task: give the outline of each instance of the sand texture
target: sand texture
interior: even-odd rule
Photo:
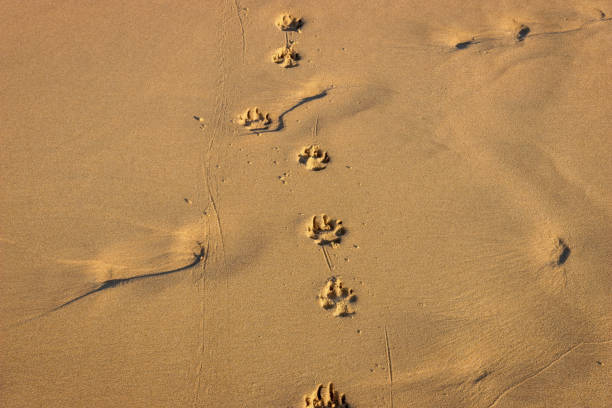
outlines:
[[[607,0],[483,2],[429,1],[103,1],[1,1],[0,188],[0,407],[271,407],[404,408],[611,407],[612,401],[612,2]]]

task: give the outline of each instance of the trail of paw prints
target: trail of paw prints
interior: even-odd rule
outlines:
[[[313,216],[307,227],[307,235],[316,242],[315,243],[321,246],[331,246],[335,248],[340,244],[342,237],[346,232],[341,220],[339,219],[333,219],[322,213],[321,216]]]
[[[338,278],[332,277],[327,282],[318,295],[318,300],[319,304],[323,309],[333,311],[333,317],[342,317],[351,315],[355,313],[352,304],[357,301],[357,297],[353,290],[353,289],[345,287],[342,281]]]
[[[246,127],[253,131],[259,130],[263,130],[267,129],[272,122],[272,120],[269,113],[265,113],[261,111],[257,106],[252,108],[246,109],[243,113],[238,116],[238,124]]]
[[[319,145],[311,145],[303,148],[301,152],[298,155],[298,162],[306,167],[308,170],[317,171],[325,169],[329,161],[329,157],[326,151],[322,150]]]
[[[303,24],[303,20],[301,18],[297,18],[288,13],[281,14],[276,20],[275,24],[278,29],[284,33],[285,44],[276,50],[272,56],[272,61],[284,68],[291,68],[297,66],[300,56],[295,49],[295,40],[289,38],[288,32],[301,32],[301,28]]]
[[[325,387],[320,383],[312,394],[304,396],[304,408],[349,408],[349,405],[346,401],[345,394],[340,394],[334,389],[334,385],[331,382]]]

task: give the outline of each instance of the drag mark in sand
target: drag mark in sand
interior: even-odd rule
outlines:
[[[240,14],[240,6],[238,0],[234,0],[234,3],[241,30],[242,44],[242,59],[244,64],[246,49],[246,40],[245,35],[244,24],[242,18]]]
[[[164,276],[187,270],[197,265],[209,256],[202,246],[199,254],[194,253],[194,259],[190,264],[171,270],[139,275],[126,278],[114,279],[107,280],[103,282],[96,288],[74,298],[54,308],[43,313],[20,322],[16,324],[19,325],[37,319],[66,307],[96,293],[128,283],[149,278]]]
[[[535,372],[525,377],[521,380],[511,385],[501,392],[487,408],[491,408],[496,406],[501,399],[510,392],[519,387],[531,379],[536,377],[563,359],[568,355],[579,348],[585,345],[594,345],[607,344],[612,342],[612,340],[608,340],[600,342],[582,342],[575,345],[571,347],[566,351],[562,353],[557,357],[555,358],[549,363]]]
[[[251,129],[251,134],[255,134],[276,132],[280,131],[285,128],[284,121],[284,116],[297,108],[302,105],[311,101],[323,98],[328,95],[326,94],[334,87],[328,87],[319,93],[311,96],[300,99],[297,103],[292,106],[281,113],[278,118],[278,123],[275,129],[271,129],[263,128],[255,129]]]
[[[202,381],[204,362],[203,357],[205,341],[205,302],[206,296],[205,292],[206,288],[206,282],[204,274],[206,268],[207,258],[206,256],[201,264],[201,275],[196,282],[200,296],[200,308],[201,314],[199,327],[200,333],[200,343],[198,348],[199,354],[199,359],[196,374],[196,380],[194,386],[194,395],[193,408],[197,407],[199,402],[199,391]],[[207,244],[206,253],[208,253],[209,246],[209,242],[207,239]]]
[[[330,272],[332,272],[333,266],[330,258],[325,247],[321,245],[321,249],[328,268]]]
[[[568,28],[564,30],[554,31],[533,32],[531,28],[524,24],[519,24],[512,34],[515,43],[522,43],[527,37],[534,39],[538,37],[545,37],[575,33],[586,29],[595,24],[611,22],[612,18],[606,16],[604,12],[596,8],[598,14],[598,18],[587,21],[579,26],[574,28]],[[499,46],[499,41],[504,40],[504,37],[495,36],[493,37],[486,37],[476,36],[468,40],[459,42],[454,45],[455,50],[464,50],[473,45],[481,44],[489,44],[487,48],[497,48]]]
[[[389,343],[388,334],[386,326],[384,328],[385,341],[386,353],[388,369],[389,391],[390,400],[390,404],[391,408],[393,408],[393,382],[392,363]]]

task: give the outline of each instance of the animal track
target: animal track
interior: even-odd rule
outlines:
[[[356,296],[352,288],[345,288],[341,280],[333,277],[328,280],[318,296],[318,300],[321,307],[327,310],[334,309],[333,316],[338,317],[348,316],[355,313],[351,306],[356,300]]]
[[[293,42],[290,45],[279,48],[276,51],[272,56],[272,62],[279,64],[284,68],[289,68],[297,66],[298,64],[297,62],[300,58],[299,54],[295,51],[293,47]]]
[[[337,247],[341,240],[342,235],[344,235],[345,231],[341,220],[330,219],[326,214],[322,214],[321,217],[313,216],[311,221],[307,227],[307,233],[310,238],[314,240],[317,244],[322,246],[326,245],[330,245],[333,247]]]
[[[302,18],[297,18],[288,13],[280,15],[276,20],[275,25],[282,31],[298,31],[303,24]]]
[[[326,151],[321,150],[319,145],[309,145],[311,146],[304,147],[298,155],[298,160],[301,164],[306,166],[307,169],[315,171],[318,171],[326,168],[326,166],[329,161],[329,157]]]
[[[339,394],[334,388],[333,383],[330,382],[324,390],[323,384],[319,384],[314,392],[310,395],[304,396],[305,408],[349,408],[349,405],[346,401],[345,394]]]
[[[238,123],[243,126],[249,127],[249,129],[267,129],[272,122],[269,113],[262,113],[258,107],[254,107],[246,110],[243,114],[239,115],[238,119]]]

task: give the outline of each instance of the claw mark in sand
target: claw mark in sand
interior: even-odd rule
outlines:
[[[25,320],[18,323],[18,325],[25,323],[52,313],[68,306],[96,293],[131,282],[144,279],[168,275],[187,270],[197,265],[201,262],[205,260],[208,255],[203,246],[200,244],[200,253],[194,253],[194,260],[189,264],[172,270],[153,273],[134,276],[126,278],[114,279],[107,280],[101,283],[98,287],[76,297],[54,308],[43,313]]]
[[[385,341],[386,353],[389,378],[388,376],[389,382],[389,388],[390,404],[391,408],[393,408],[393,390],[392,388],[393,384],[392,363],[389,343],[388,334],[386,326],[384,328]]]
[[[333,269],[333,265],[325,247],[326,246],[321,246],[321,249],[328,268],[331,273]]]

